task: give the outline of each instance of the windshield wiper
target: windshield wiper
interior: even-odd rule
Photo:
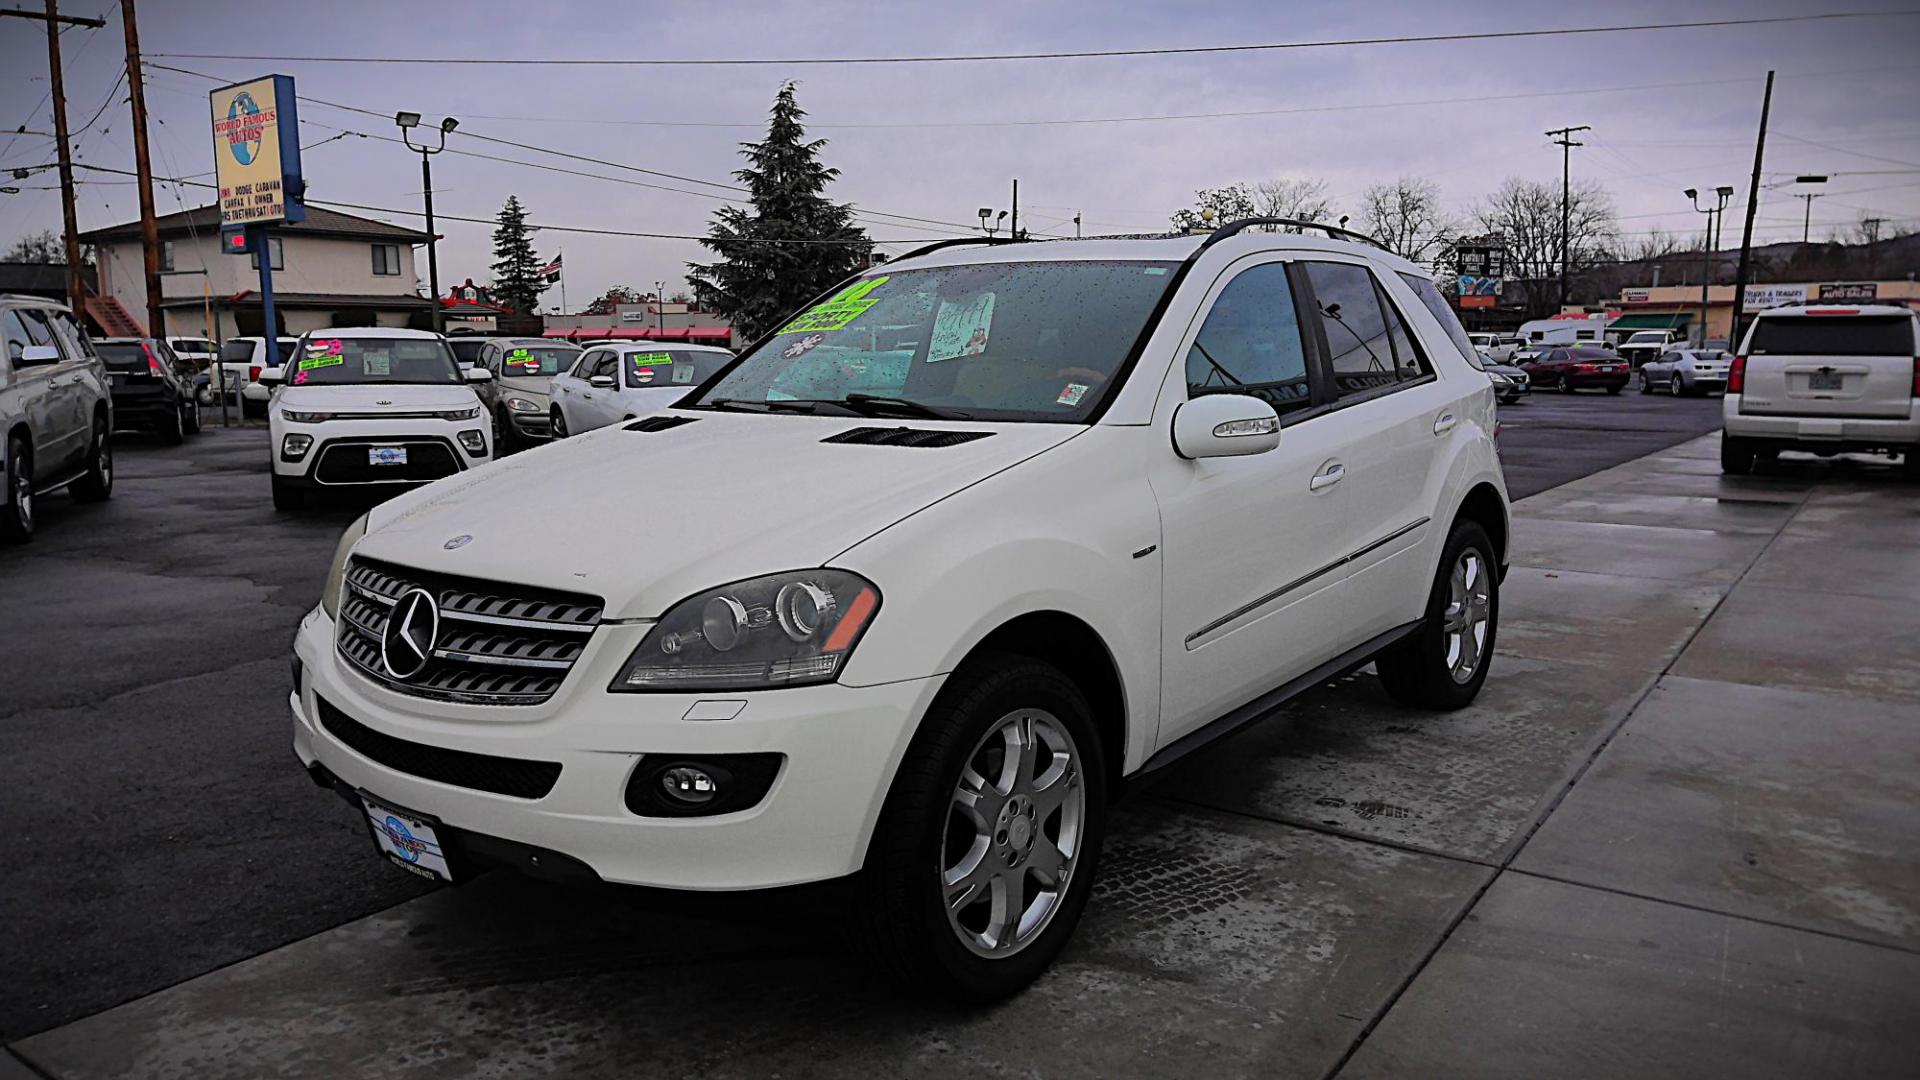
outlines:
[[[707,407],[717,409],[742,409],[756,407],[762,412],[785,411],[811,413],[815,411],[815,403],[808,401],[760,400],[729,398],[717,398],[695,407]]]
[[[899,415],[903,414],[928,419],[971,419],[971,414],[963,411],[930,405],[909,399],[861,393],[848,394],[834,403],[844,405],[866,416]]]

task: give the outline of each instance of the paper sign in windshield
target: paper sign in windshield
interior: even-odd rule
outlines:
[[[369,353],[363,356],[363,369],[365,374],[372,376],[385,376],[390,374],[390,357],[384,353]]]
[[[695,369],[692,364],[682,364],[674,367],[671,382],[678,384],[690,384],[694,381]]]
[[[827,332],[841,330],[879,301],[868,295],[890,279],[885,276],[857,282],[799,316],[780,330],[780,334]]]
[[[929,363],[984,353],[990,337],[995,295],[991,291],[968,300],[942,303],[936,314],[927,358]]]

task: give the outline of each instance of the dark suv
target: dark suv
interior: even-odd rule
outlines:
[[[195,365],[178,357],[164,341],[149,338],[104,338],[94,344],[109,373],[116,426],[121,429],[140,427],[155,431],[167,444],[179,444],[187,434],[201,430],[199,407],[193,384]]]

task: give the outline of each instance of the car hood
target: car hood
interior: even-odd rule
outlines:
[[[528,395],[544,398],[551,394],[550,386],[552,375],[539,375],[537,376],[513,376],[496,378],[497,385],[503,390],[523,395]]]
[[[617,424],[495,462],[400,497],[373,511],[358,554],[423,569],[601,596],[609,619],[657,617],[684,596],[729,582],[780,571],[821,565],[872,534],[976,482],[1044,453],[1087,429],[1078,425],[933,422],[783,415],[678,412],[665,415],[699,418],[668,430],[634,431]],[[948,446],[865,445],[822,441],[859,427],[986,431],[990,436]]]
[[[1490,363],[1484,365],[1484,370],[1491,373],[1495,373],[1510,377],[1526,374],[1520,367],[1509,364]]]
[[[426,409],[453,409],[476,406],[479,402],[472,389],[463,384],[341,384],[301,386],[289,385],[282,387],[276,400],[280,407],[311,411],[381,411],[408,412]]]

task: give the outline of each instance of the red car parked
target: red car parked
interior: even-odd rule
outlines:
[[[1551,388],[1568,393],[1585,388],[1598,388],[1617,395],[1629,382],[1631,375],[1629,362],[1608,348],[1577,346],[1552,348],[1534,360],[1521,364],[1536,391]]]

